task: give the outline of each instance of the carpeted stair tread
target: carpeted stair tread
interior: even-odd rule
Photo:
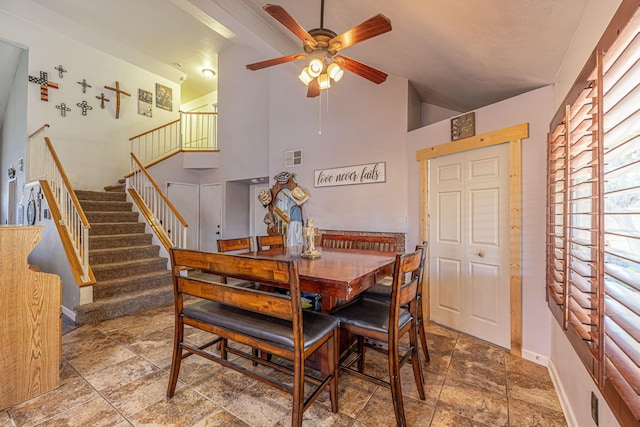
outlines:
[[[118,211],[122,211],[131,212],[133,206],[132,202],[122,201],[112,201],[90,200],[79,200],[82,207],[84,211],[112,211],[110,212]]]
[[[91,249],[89,255],[89,261],[91,266],[119,262],[129,260],[134,260],[140,258],[150,258],[159,257],[159,251],[160,247],[157,245],[142,245],[138,246],[131,246],[110,248],[98,249]]]
[[[114,298],[107,298],[74,307],[76,315],[76,323],[81,324],[87,324],[96,323],[105,320],[141,312],[154,307],[171,304],[173,301],[173,289],[169,287],[166,289],[156,289],[134,292]]]
[[[116,185],[110,186],[105,186],[104,189],[105,192],[125,192],[126,188],[125,184],[120,184]]]
[[[119,248],[130,246],[144,246],[150,244],[152,241],[152,235],[148,233],[133,233],[129,234],[109,235],[101,235],[89,236],[89,245],[90,251],[96,249]]]
[[[141,274],[101,281],[93,287],[94,300],[106,298],[111,298],[118,295],[123,295],[147,289],[163,289],[167,287],[172,288],[172,280],[170,271],[166,270],[162,271],[154,271]]]
[[[105,235],[130,234],[143,233],[145,230],[145,224],[140,222],[115,222],[113,223],[90,223],[92,228],[88,231],[90,236]]]
[[[167,270],[167,258],[155,257],[157,258],[145,258],[120,262],[92,265],[92,269],[97,281],[107,280],[141,274],[162,269]]]
[[[122,202],[126,201],[126,193],[122,192],[90,191],[92,190],[75,190],[75,194],[79,201],[103,201]]]
[[[111,211],[85,211],[85,214],[90,223],[100,223],[123,222],[137,222],[139,215],[137,212],[119,211],[115,212]]]

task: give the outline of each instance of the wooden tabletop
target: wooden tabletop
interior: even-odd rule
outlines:
[[[373,285],[382,276],[392,273],[395,254],[372,251],[325,248],[317,248],[321,253],[321,257],[317,259],[311,259],[301,258],[301,247],[290,247],[286,248],[276,248],[248,253],[248,255],[286,260],[297,260],[300,280],[301,290],[307,292],[316,293],[328,298],[323,298],[323,311],[327,311],[335,306],[335,299],[349,300]]]

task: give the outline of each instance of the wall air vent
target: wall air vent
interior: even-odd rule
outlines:
[[[284,156],[284,166],[287,167],[299,166],[302,165],[302,149],[293,150],[285,151]]]

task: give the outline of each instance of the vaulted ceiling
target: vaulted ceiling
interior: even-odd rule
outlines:
[[[586,6],[590,0],[366,0],[325,0],[324,26],[339,34],[380,12],[391,20],[393,31],[345,49],[344,54],[390,74],[407,78],[424,102],[462,112],[478,108],[553,83]],[[93,46],[182,84],[182,103],[217,88],[217,80],[202,77],[201,68],[217,69],[217,53],[231,42],[252,45],[265,59],[300,52],[300,41],[262,10],[264,0],[5,0],[5,5],[31,1],[47,14],[31,13],[30,20],[55,27],[56,31],[87,41]],[[307,31],[320,25],[320,0],[272,0],[285,8]]]

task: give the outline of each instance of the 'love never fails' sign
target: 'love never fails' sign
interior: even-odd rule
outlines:
[[[366,164],[338,168],[317,170],[314,171],[314,187],[323,187],[361,184],[378,183],[385,182],[386,176],[385,162],[380,162],[376,163]]]

